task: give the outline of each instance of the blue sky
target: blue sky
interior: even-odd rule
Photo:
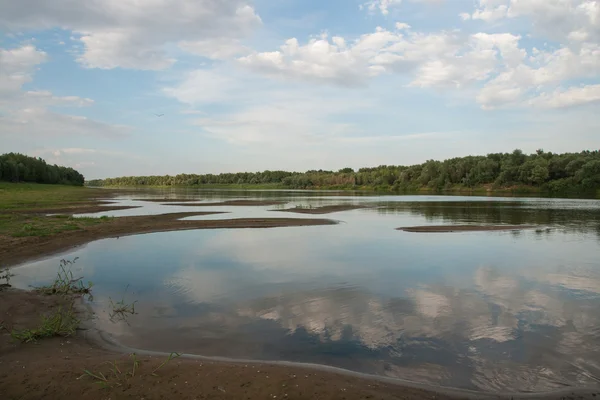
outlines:
[[[575,151],[600,148],[600,0],[370,0],[352,1],[146,0],[24,1],[0,0],[0,152],[18,151],[77,168],[89,178],[149,174],[208,173],[275,169],[300,170],[418,163],[426,160],[513,150]]]

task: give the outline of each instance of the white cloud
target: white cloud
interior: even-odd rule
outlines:
[[[43,0],[29,0],[22,2],[15,2],[11,0],[0,0],[0,29],[45,29],[59,27],[77,32],[75,38],[85,46],[78,59],[86,67],[105,68],[129,68],[155,70],[168,68],[175,60],[168,55],[164,46],[171,43],[203,41],[220,38],[238,39],[243,37],[262,22],[253,8],[244,0],[156,0],[141,2],[137,0],[92,0],[77,2],[66,0],[58,0],[50,2]]]
[[[249,48],[241,44],[241,40],[224,37],[208,40],[186,41],[179,43],[179,47],[185,51],[194,54],[217,60],[225,60],[237,56],[238,56],[252,52]]]
[[[388,15],[390,8],[399,6],[402,2],[402,0],[370,0],[360,5],[360,9],[365,9],[372,13],[379,12],[383,15]]]
[[[182,103],[192,105],[204,103],[217,103],[223,100],[232,98],[241,87],[241,83],[232,77],[211,69],[200,69],[191,71],[184,76],[180,84],[172,87],[168,87],[162,90],[167,96],[175,98]]]
[[[54,96],[50,91],[27,91],[23,93],[23,99],[26,104],[31,107],[32,106],[74,106],[79,107],[90,106],[95,102],[92,99],[75,96]]]
[[[600,85],[587,85],[589,86],[574,87],[563,90],[558,89],[550,93],[543,93],[533,99],[529,100],[529,104],[536,107],[545,108],[559,108],[568,107],[591,103],[600,101]]]
[[[27,45],[22,47],[13,49],[0,49],[0,100],[12,97],[20,92],[22,86],[32,80],[32,75],[36,66],[47,59],[47,53],[37,50],[33,45]]]
[[[370,14],[376,13],[380,13],[385,16],[389,15],[391,9],[399,7],[402,3],[402,0],[369,0],[364,3],[360,4],[359,7],[362,10],[367,10]],[[420,3],[425,3],[434,4],[441,3],[446,0],[410,0],[411,2]]]
[[[509,34],[491,34],[479,33],[469,36],[454,32],[429,33],[390,31],[379,28],[373,33],[363,35],[353,42],[340,37],[329,38],[325,35],[312,39],[305,45],[300,45],[296,38],[288,39],[279,51],[252,54],[238,59],[241,64],[251,69],[265,74],[318,81],[325,81],[344,86],[353,86],[365,83],[369,78],[388,73],[413,73],[412,85],[424,87],[438,87],[453,86],[460,87],[473,82],[487,80],[500,64],[516,65],[526,56],[526,52],[517,46],[521,37]],[[406,29],[406,25],[399,23],[399,29]]]
[[[40,138],[65,136],[76,137],[88,136],[111,137],[123,137],[129,133],[130,128],[124,126],[112,125],[86,118],[86,117],[62,114],[53,112],[43,108],[29,108],[12,112],[5,116],[0,116],[0,136],[7,136],[26,137],[31,138],[36,137]]]
[[[553,88],[565,81],[576,79],[595,78],[600,75],[600,46],[595,44],[587,43],[574,50],[564,47],[554,51],[544,51],[534,50],[533,55],[528,58],[528,62],[509,66],[484,86],[476,100],[485,108],[491,108],[509,105],[534,105],[544,101],[535,99],[546,88]],[[583,104],[586,97],[582,97],[571,105]],[[580,89],[589,94],[593,91],[593,87],[589,90]],[[527,100],[522,97],[529,94],[531,98]],[[562,94],[563,102],[568,94]]]
[[[534,32],[561,41],[568,38],[572,40],[600,40],[600,3],[596,0],[479,0],[478,7],[469,17],[475,20],[479,19],[488,22],[500,21],[504,19],[527,18],[531,22]],[[463,19],[468,19],[466,13],[462,13]]]

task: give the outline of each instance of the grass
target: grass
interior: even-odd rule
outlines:
[[[14,183],[0,182],[0,236],[5,235],[13,237],[29,237],[33,236],[40,237],[55,235],[64,232],[81,230],[111,220],[107,217],[93,218],[77,218],[67,215],[46,216],[35,212],[44,208],[61,207],[66,207],[89,204],[95,198],[106,192],[99,189],[93,189],[82,187],[25,183]]]
[[[35,290],[40,293],[46,295],[73,295],[82,294],[91,296],[91,289],[93,285],[92,281],[88,281],[87,285],[83,283],[83,277],[75,278],[70,268],[76,262],[78,258],[73,259],[72,261],[61,259],[59,270],[55,279],[51,285],[36,287]]]
[[[101,189],[94,189],[83,187],[60,185],[55,185],[28,183],[16,183],[0,182],[0,209],[16,210],[26,208],[42,208],[63,205],[67,203],[89,202],[94,197],[102,194]]]
[[[113,219],[105,216],[99,218],[95,217],[74,217],[66,215],[43,216],[26,214],[8,213],[6,214],[0,214],[0,235],[6,235],[14,237],[29,237],[34,236],[41,237],[54,235],[64,232],[82,230],[88,227],[98,225]]]
[[[122,386],[128,383],[131,379],[136,377],[136,373],[139,376],[141,365],[140,361],[135,353],[131,353],[129,356],[130,361],[127,363],[121,362],[120,365],[115,361],[102,363],[107,366],[107,369],[94,371],[87,369],[84,370],[84,374],[79,379],[86,377],[91,378],[94,383],[104,388],[110,388]],[[173,352],[168,357],[165,361],[149,373],[153,376],[158,376],[157,372],[175,358],[182,356],[180,353]]]
[[[40,339],[58,336],[66,337],[74,335],[80,322],[76,317],[72,305],[66,309],[59,307],[55,312],[48,316],[43,316],[39,327],[32,329],[12,330],[11,334],[12,338],[23,343],[35,342]]]

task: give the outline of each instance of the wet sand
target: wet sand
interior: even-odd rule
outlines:
[[[337,212],[368,208],[367,206],[361,205],[331,205],[327,206],[318,207],[310,208],[294,208],[278,210],[272,210],[270,211],[285,212],[290,212],[304,214],[314,214],[316,215],[321,214],[325,214]]]
[[[64,232],[50,236],[36,236],[22,237],[0,236],[0,256],[3,266],[12,265],[69,249],[95,240],[136,234],[200,229],[249,228],[267,228],[322,225],[334,225],[338,222],[327,219],[269,218],[248,218],[213,220],[179,220],[182,218],[224,213],[223,212],[185,212],[143,216],[121,217],[81,230]]]
[[[66,306],[72,299],[58,296],[44,296],[36,293],[17,290],[0,291],[0,320],[6,328],[0,332],[0,393],[2,398],[35,399],[63,399],[70,398],[105,399],[109,398],[182,399],[200,398],[209,399],[335,399],[400,399],[411,400],[436,398],[442,400],[458,399],[462,397],[449,396],[419,389],[410,388],[306,368],[272,365],[229,363],[180,357],[164,365],[153,377],[152,373],[168,356],[138,354],[140,364],[134,377],[125,374],[132,369],[132,361],[127,352],[112,351],[98,347],[87,330],[80,330],[74,337],[44,339],[37,343],[22,344],[12,341],[8,331],[12,329],[35,328],[39,322],[40,315],[48,315],[59,306]],[[85,369],[108,377],[111,388],[101,388],[94,379],[84,374]],[[112,373],[109,364],[115,360],[121,375]],[[78,318],[85,319],[84,313],[79,313]]]
[[[405,227],[395,228],[399,230],[407,232],[422,233],[440,233],[463,232],[495,231],[511,231],[529,229],[537,228],[536,226],[526,225],[444,225],[440,226],[427,226]]]
[[[220,202],[200,203],[193,203],[189,202],[183,203],[168,203],[162,205],[181,206],[197,207],[216,206],[268,206],[285,204],[285,201],[274,201],[252,200],[233,200],[229,201]]]
[[[135,354],[139,364],[133,377],[127,373],[132,370],[133,362],[129,350],[99,346],[97,334],[91,326],[84,307],[79,306],[78,318],[84,321],[75,336],[44,339],[35,343],[23,344],[12,341],[9,332],[13,329],[35,328],[39,323],[40,315],[49,315],[60,306],[68,306],[73,299],[66,297],[44,296],[37,293],[11,289],[0,292],[0,321],[4,327],[0,332],[0,392],[4,399],[63,399],[84,397],[88,399],[128,398],[137,399],[321,399],[386,399],[409,400],[433,399],[442,400],[473,399],[559,399],[586,400],[600,397],[600,391],[566,390],[552,394],[497,395],[440,388],[415,387],[383,378],[372,377],[322,366],[302,366],[289,363],[231,362],[187,355],[175,359],[158,368],[168,358],[167,354],[140,351]],[[107,377],[108,387],[98,386],[95,379],[85,374],[84,369]],[[110,372],[113,361],[117,366],[119,373]]]
[[[176,202],[180,203],[187,202],[197,202],[201,200],[202,199],[182,199],[162,198],[159,199],[155,198],[150,198],[146,199],[140,198],[136,198],[138,199],[131,199],[134,201],[154,202],[161,203]]]

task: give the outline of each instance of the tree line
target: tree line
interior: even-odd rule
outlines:
[[[0,156],[0,181],[17,182],[27,182],[51,184],[59,184],[83,186],[85,180],[83,175],[72,168],[68,167],[47,164],[45,160],[16,153],[7,153]]]
[[[253,173],[193,174],[181,174],[173,176],[133,176],[89,181],[88,184],[94,186],[189,186],[212,185],[267,185],[275,187],[301,189],[353,189],[368,188],[398,191],[415,191],[425,189],[438,191],[463,189],[532,189],[558,193],[567,192],[594,192],[600,189],[600,154],[599,150],[558,154],[539,150],[532,154],[526,154],[517,149],[510,153],[494,153],[483,156],[458,157],[442,161],[429,160],[421,164],[409,166],[393,166],[383,165],[371,168],[362,168],[356,171],[351,168],[345,168],[337,171],[313,170],[305,172],[267,171]]]

